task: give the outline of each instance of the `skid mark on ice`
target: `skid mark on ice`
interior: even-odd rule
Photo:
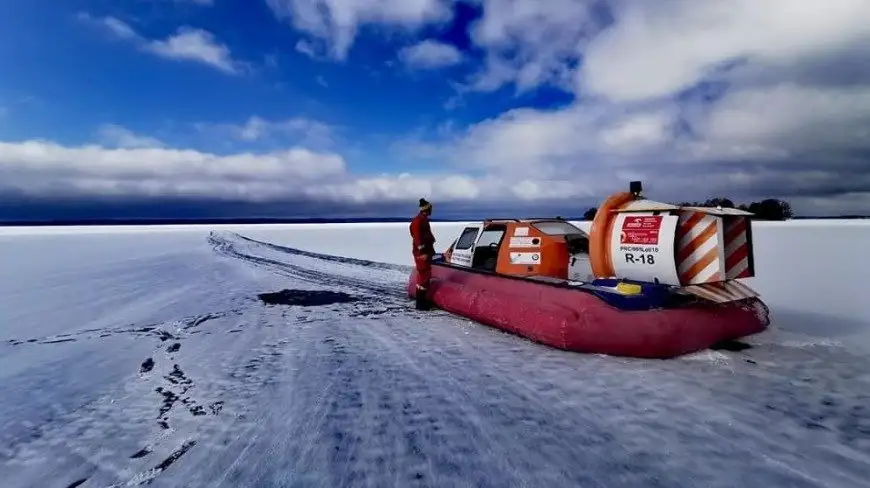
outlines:
[[[235,234],[221,234],[212,232],[208,239],[218,254],[241,260],[258,267],[322,287],[343,289],[350,288],[379,296],[386,300],[405,300],[407,296],[402,287],[395,284],[407,279],[407,268],[383,263],[377,266],[369,261],[353,260],[341,261],[346,258],[325,259],[312,253],[263,244]],[[300,258],[305,260],[304,266],[290,261]],[[344,266],[335,266],[340,262]],[[336,268],[340,273],[335,273]]]
[[[396,264],[372,261],[340,256],[318,253],[282,246],[267,242],[253,239],[249,237],[234,233],[231,233],[232,237],[258,245],[289,254],[308,257],[324,261],[370,268],[406,272],[410,271],[410,267]]]
[[[155,337],[162,341],[177,339],[187,334],[197,333],[196,329],[210,320],[242,314],[240,309],[233,309],[228,311],[209,313],[187,317],[180,319],[145,325],[129,325],[120,327],[106,328],[86,329],[72,333],[68,333],[43,337],[24,339],[11,339],[6,342],[12,346],[55,344],[88,340],[96,340],[119,335],[133,336],[139,338]]]

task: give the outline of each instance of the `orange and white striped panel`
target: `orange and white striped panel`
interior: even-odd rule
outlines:
[[[717,303],[725,303],[759,296],[757,292],[741,282],[735,281],[725,281],[723,282],[691,285],[684,288],[684,290],[694,295],[711,301]]]
[[[752,276],[749,264],[750,252],[751,251],[748,240],[748,225],[746,217],[733,217],[728,219],[725,231],[726,279],[748,278]]]
[[[677,232],[676,265],[681,284],[686,285],[723,281],[725,277],[725,260],[723,250],[720,245],[722,234],[722,220],[716,216],[697,211],[683,210],[680,215]]]

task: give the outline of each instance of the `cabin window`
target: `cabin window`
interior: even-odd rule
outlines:
[[[499,243],[501,240],[505,232],[505,228],[497,228],[495,229],[490,229],[484,230],[478,242],[478,247],[485,247],[495,243]]]
[[[582,230],[569,222],[557,221],[548,221],[533,223],[533,226],[546,235],[559,235],[580,234],[585,235],[586,233]]]
[[[478,231],[478,227],[466,227],[463,231],[459,238],[457,239],[455,249],[460,250],[464,250],[470,248],[474,244]]]

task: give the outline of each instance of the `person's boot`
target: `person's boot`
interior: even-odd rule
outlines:
[[[427,288],[418,287],[415,295],[416,309],[425,311],[431,309],[431,304],[427,296]]]

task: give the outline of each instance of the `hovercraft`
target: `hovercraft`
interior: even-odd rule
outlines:
[[[641,182],[631,182],[630,192],[618,192],[608,197],[596,213],[588,234],[568,221],[560,218],[528,219],[490,219],[465,227],[445,252],[433,258],[432,277],[426,299],[440,309],[562,350],[641,358],[671,358],[709,348],[718,343],[759,333],[769,326],[769,310],[752,288],[737,280],[755,276],[750,212],[730,208],[682,207],[648,200],[641,196]],[[416,274],[413,270],[408,283],[408,296],[416,298]]]

